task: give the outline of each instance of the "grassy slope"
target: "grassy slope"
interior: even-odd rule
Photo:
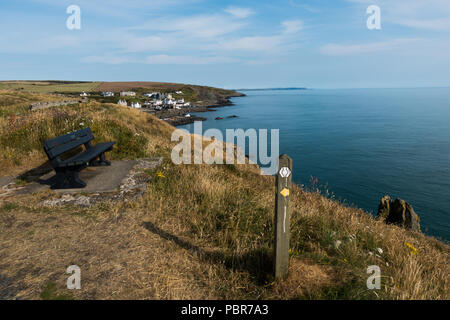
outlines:
[[[19,99],[9,111],[17,110],[16,116],[0,116],[0,175],[23,172],[45,162],[41,140],[89,125],[99,141],[114,140],[119,143],[110,157],[117,159],[164,155],[166,160],[162,168],[145,172],[153,178],[144,196],[134,202],[104,203],[88,208],[66,207],[50,209],[41,206],[41,201],[57,196],[50,192],[10,198],[0,204],[0,298],[67,297],[65,268],[74,263],[82,268],[82,290],[71,293],[75,299],[88,298],[106,299],[117,298],[193,299],[227,298],[278,299],[373,299],[449,299],[449,247],[431,238],[379,222],[360,210],[345,207],[313,190],[293,189],[292,203],[291,270],[288,280],[275,282],[271,276],[272,228],[274,200],[274,178],[259,175],[256,167],[251,165],[174,165],[170,160],[171,143],[170,136],[174,128],[150,115],[111,104],[88,103],[77,106],[34,111],[22,110]],[[378,264],[382,271],[382,290],[370,291],[366,289],[366,267]],[[338,250],[332,246],[335,240],[343,241]],[[376,248],[381,248],[384,252],[377,257]],[[406,243],[416,248],[414,253]]]
[[[124,90],[137,92],[139,94],[156,91],[168,93],[172,93],[175,91],[183,91],[183,94],[174,94],[174,98],[179,99],[184,98],[185,100],[200,106],[206,106],[227,103],[227,97],[242,95],[236,91],[197,85],[168,83],[162,82],[83,82],[61,81],[0,81],[0,92],[15,91],[13,94],[22,95],[30,93],[39,94],[59,93],[68,94],[77,94],[83,91],[87,92],[98,93],[104,91],[108,91],[119,92]],[[111,102],[116,101],[116,98],[111,98]]]
[[[42,93],[67,92],[65,93],[78,93],[84,91],[88,92],[93,91],[102,83],[98,82],[75,82],[53,81],[0,81],[0,90],[14,90],[27,92]]]

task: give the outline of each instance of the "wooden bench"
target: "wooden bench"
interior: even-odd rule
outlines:
[[[44,142],[44,149],[52,166],[56,172],[55,181],[51,188],[56,189],[84,188],[87,184],[78,178],[78,172],[89,166],[109,166],[111,163],[105,159],[105,152],[111,151],[115,142],[98,143],[94,146],[90,142],[95,139],[90,128],[85,128],[59,137],[48,140]]]

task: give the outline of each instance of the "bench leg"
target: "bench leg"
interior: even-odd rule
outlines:
[[[111,162],[107,160],[104,153],[100,154],[100,155],[98,160],[92,160],[90,163],[91,166],[110,166],[111,164]]]
[[[86,187],[86,183],[79,179],[78,174],[78,170],[70,169],[57,169],[56,171],[55,182],[56,183],[51,186],[51,189],[69,189],[82,188]]]

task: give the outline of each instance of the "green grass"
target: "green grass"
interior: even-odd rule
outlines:
[[[0,212],[10,212],[19,208],[20,206],[17,204],[13,202],[6,202],[1,206],[0,207]]]
[[[62,294],[58,293],[58,291],[56,287],[56,284],[52,282],[53,283],[48,283],[43,289],[43,290],[40,295],[41,300],[74,300],[74,296],[70,293],[66,293]]]
[[[15,180],[15,184],[19,186],[23,186],[27,184],[27,181],[23,179],[18,178],[16,179]]]

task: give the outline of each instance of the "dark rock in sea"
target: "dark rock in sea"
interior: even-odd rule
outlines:
[[[384,221],[388,224],[394,224],[409,230],[420,232],[420,218],[415,212],[412,206],[408,203],[402,199],[398,199],[392,200],[389,195],[385,195],[380,201],[378,209],[378,218]]]
[[[215,120],[222,120],[224,118],[220,117],[216,117]]]
[[[186,125],[187,124],[193,123],[196,121],[203,121],[208,120],[205,118],[196,116],[193,116],[189,117],[178,117],[166,119],[162,119],[168,122],[170,124],[174,126]]]
[[[230,116],[226,117],[228,118],[238,118],[238,116],[236,115],[232,115]]]

